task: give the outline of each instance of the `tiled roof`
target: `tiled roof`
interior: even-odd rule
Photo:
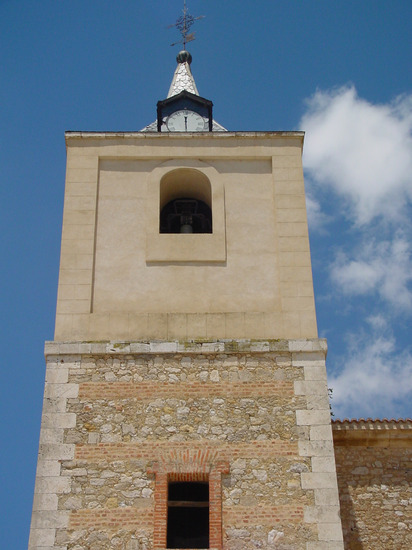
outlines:
[[[405,419],[383,419],[362,418],[358,419],[354,419],[332,420],[332,425],[334,430],[361,430],[368,429],[372,430],[395,429],[412,429],[412,419],[409,418]]]
[[[190,66],[188,62],[182,62],[184,63],[179,63],[175,71],[169,91],[167,97],[168,98],[172,97],[178,94],[184,90],[196,95],[199,95],[193,76],[191,72]]]

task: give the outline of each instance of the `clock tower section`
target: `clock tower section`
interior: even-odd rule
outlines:
[[[158,131],[213,131],[212,102],[199,96],[190,69],[192,58],[191,54],[184,50],[178,54],[177,59],[178,64],[167,99],[158,102],[157,107],[157,127]],[[179,91],[184,74],[191,85],[192,92],[185,88]]]
[[[47,369],[38,465],[29,548],[63,550],[87,548],[137,550],[291,548],[298,550],[343,550],[325,366],[326,342],[317,335],[301,155],[304,136],[302,132],[231,132],[213,120],[212,103],[199,96],[190,68],[191,55],[184,51],[177,56],[178,64],[167,99],[157,102],[157,120],[139,132],[66,132],[67,167],[59,281],[54,341],[45,343]]]

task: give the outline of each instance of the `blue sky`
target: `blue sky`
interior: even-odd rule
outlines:
[[[328,382],[334,389],[333,408],[337,417],[411,417],[412,375],[412,254],[411,250],[412,134],[412,3],[403,0],[293,1],[187,0],[190,13],[207,16],[196,25],[197,40],[189,48],[193,56],[192,68],[200,94],[214,101],[215,118],[229,130],[306,130],[304,160],[319,333],[328,339]],[[138,130],[155,119],[156,101],[166,96],[176,64],[177,48],[169,45],[179,38],[175,30],[165,28],[181,15],[182,0],[43,0],[39,2],[0,0],[0,95],[1,315],[3,393],[1,403],[1,538],[4,548],[26,548],[36,465],[44,376],[43,342],[53,338],[65,172],[64,130]]]

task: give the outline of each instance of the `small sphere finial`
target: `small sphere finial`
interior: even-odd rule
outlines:
[[[176,58],[177,62],[179,63],[183,63],[187,62],[190,65],[192,61],[192,57],[190,53],[186,50],[183,50],[179,52]]]

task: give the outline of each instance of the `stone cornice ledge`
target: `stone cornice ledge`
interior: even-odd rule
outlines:
[[[201,341],[197,340],[177,341],[166,341],[162,340],[125,342],[111,341],[93,342],[85,341],[67,342],[45,341],[45,356],[56,355],[81,355],[86,354],[125,355],[137,353],[153,354],[160,353],[177,353],[204,354],[223,353],[227,354],[246,353],[257,353],[280,352],[291,353],[302,352],[306,353],[315,352],[323,352],[326,356],[327,348],[326,339],[272,340],[227,339],[227,340]]]
[[[303,140],[305,133],[302,131],[263,131],[209,132],[149,132],[131,131],[127,132],[117,131],[100,131],[93,132],[87,131],[65,131],[65,137],[66,141],[73,139],[126,139],[130,138],[143,139],[185,139],[194,137],[204,139],[229,139],[234,137],[238,138],[261,137],[259,138],[275,137],[298,138]]]

